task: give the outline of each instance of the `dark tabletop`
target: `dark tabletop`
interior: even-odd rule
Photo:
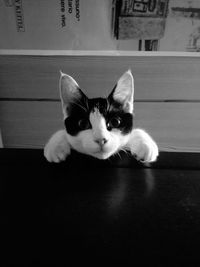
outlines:
[[[63,263],[67,266],[71,266],[70,261],[74,263],[81,261],[81,265],[85,263],[95,266],[99,263],[104,264],[111,262],[126,266],[130,264],[134,266],[184,266],[199,266],[198,261],[200,237],[200,155],[196,153],[161,153],[158,162],[150,165],[144,165],[135,161],[132,157],[123,153],[106,161],[100,161],[74,152],[66,161],[60,164],[50,164],[44,159],[42,150],[14,149],[0,149],[0,195],[1,201],[0,218],[1,226],[0,230],[1,254],[0,260],[4,263],[11,264],[22,263],[28,265],[58,264]]]

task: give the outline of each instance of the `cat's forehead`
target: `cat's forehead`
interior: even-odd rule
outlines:
[[[105,114],[107,112],[109,105],[109,104],[106,98],[95,98],[91,99],[88,99],[88,105],[91,113],[92,112],[96,112],[96,113],[98,112],[102,114]]]
[[[118,113],[124,113],[123,106],[122,104],[118,102],[108,98],[83,98],[78,101],[76,101],[69,106],[67,111],[69,116],[73,114],[73,116],[77,116],[78,117],[87,115],[88,116],[92,113],[97,112],[103,116],[105,117],[109,114]]]
[[[92,128],[97,129],[100,127],[102,127],[102,121],[104,125],[105,120],[104,116],[99,110],[99,108],[95,108],[90,112],[89,119],[92,126]]]
[[[123,104],[122,104],[119,102],[112,99],[106,98],[94,98],[92,99],[88,99],[88,101],[89,111],[92,112],[95,110],[98,110],[102,115],[106,115],[108,113],[113,112],[111,113],[115,112],[119,113],[120,112],[124,113],[125,112],[123,108]]]

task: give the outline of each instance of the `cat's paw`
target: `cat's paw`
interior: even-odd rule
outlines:
[[[157,158],[159,153],[157,144],[155,142],[150,136],[150,135],[143,130],[140,129],[136,129],[133,131],[133,135],[131,139],[130,146],[131,153],[135,156],[137,160],[144,162],[152,162],[156,161]]]
[[[45,146],[44,151],[44,155],[46,159],[50,162],[53,162],[58,163],[65,160],[68,155],[69,155],[71,150],[67,139],[66,132],[63,130],[59,130],[61,131],[56,132],[50,139]]]

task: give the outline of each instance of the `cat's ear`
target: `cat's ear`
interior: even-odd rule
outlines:
[[[63,111],[64,117],[65,118],[67,117],[70,110],[70,108],[72,104],[80,102],[82,99],[83,98],[87,98],[81,90],[79,86],[75,80],[70,76],[60,71],[60,96],[62,104]]]
[[[110,96],[108,97],[112,97],[114,100],[123,104],[123,107],[126,112],[133,113],[134,103],[134,80],[132,75],[131,70],[129,70],[123,74],[118,81]]]

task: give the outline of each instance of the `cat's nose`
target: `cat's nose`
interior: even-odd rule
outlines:
[[[98,138],[100,139],[96,139],[95,141],[98,145],[102,146],[107,143],[108,140],[105,138]]]

